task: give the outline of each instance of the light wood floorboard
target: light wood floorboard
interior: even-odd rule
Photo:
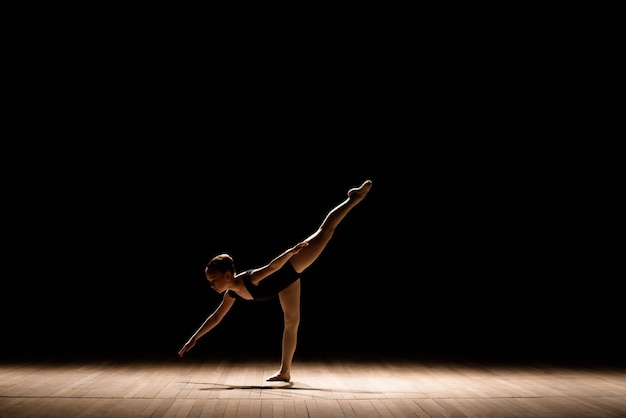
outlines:
[[[14,418],[129,417],[216,417],[239,418],[268,417],[276,418],[321,417],[361,418],[366,417],[461,417],[626,417],[626,370],[620,368],[542,365],[494,365],[465,362],[429,362],[394,360],[359,361],[333,360],[307,360],[294,363],[291,382],[266,382],[265,378],[276,371],[277,363],[265,360],[247,361],[236,360],[206,361],[182,360],[170,362],[101,361],[78,363],[54,363],[36,362],[0,363],[0,417]]]

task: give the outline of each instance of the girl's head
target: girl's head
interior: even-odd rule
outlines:
[[[215,271],[220,273],[224,273],[229,272],[234,275],[235,267],[233,258],[228,254],[225,253],[214,256],[209,262],[206,267],[206,271]]]
[[[210,260],[205,269],[205,275],[211,286],[216,292],[221,293],[227,290],[233,285],[234,273],[235,270],[233,258],[227,254],[219,254]]]

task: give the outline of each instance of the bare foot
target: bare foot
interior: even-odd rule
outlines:
[[[367,180],[362,183],[362,185],[357,188],[353,188],[348,191],[348,196],[350,199],[358,202],[364,198],[370,190],[372,186],[372,182],[371,180]]]
[[[289,382],[290,380],[290,374],[288,373],[281,373],[279,372],[275,374],[267,379],[265,380],[268,381],[278,381]]]

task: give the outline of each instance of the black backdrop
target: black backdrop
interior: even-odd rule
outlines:
[[[619,153],[603,140],[615,137],[602,131],[611,112],[594,117],[597,100],[587,100],[550,42],[535,42],[490,21],[488,25],[446,9],[446,14],[423,14],[419,25],[355,19],[365,27],[344,27],[325,39],[294,37],[294,48],[269,48],[250,38],[232,45],[221,36],[192,36],[205,26],[189,26],[182,32],[153,30],[95,38],[68,31],[64,39],[40,36],[15,63],[14,91],[4,115],[9,125],[2,151],[2,321],[0,353],[3,359],[144,357],[170,359],[219,301],[204,279],[203,267],[212,255],[226,250],[234,255],[241,269],[259,265],[312,232],[329,209],[344,198],[346,189],[369,177],[375,183],[370,195],[344,222],[324,254],[303,278],[302,317],[298,355],[481,357],[485,359],[544,359],[593,362],[624,362],[621,241]],[[280,312],[277,304],[238,304],[221,326],[203,339],[189,356],[278,354],[280,341]]]
[[[90,151],[57,143],[13,155],[27,162],[15,176],[22,182],[7,182],[5,197],[2,359],[136,358],[175,359],[179,348],[220,300],[204,279],[203,267],[211,256],[224,251],[234,254],[239,269],[257,266],[313,232],[328,210],[345,198],[346,190],[369,178],[375,183],[369,197],[344,220],[322,257],[303,276],[299,356],[392,356],[613,363],[622,362],[620,281],[611,268],[618,252],[601,240],[600,233],[611,214],[602,191],[584,185],[585,178],[558,157],[558,150],[537,146],[496,146],[485,144],[386,140],[352,141],[314,139],[250,142],[217,136],[189,145],[181,143],[88,146]],[[277,302],[238,304],[221,325],[201,340],[189,357],[280,355],[281,311]]]

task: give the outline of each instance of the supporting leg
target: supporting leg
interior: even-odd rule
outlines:
[[[290,379],[290,373],[293,357],[295,353],[297,342],[297,336],[300,320],[300,299],[301,283],[299,279],[279,293],[279,298],[283,312],[284,318],[284,327],[282,345],[282,349],[281,366],[279,371],[267,379],[267,381],[283,381],[288,382]]]

